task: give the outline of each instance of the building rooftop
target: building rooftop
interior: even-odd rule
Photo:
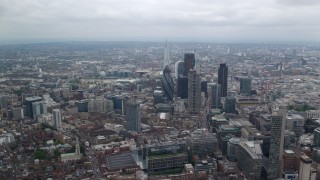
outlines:
[[[124,169],[125,168],[135,167],[138,166],[138,165],[132,154],[133,153],[123,153],[121,154],[115,155],[106,157],[106,163],[107,169],[111,171]]]
[[[239,145],[247,151],[250,155],[252,159],[262,159],[262,152],[260,144],[256,143],[253,141],[243,141],[245,142],[240,142]]]

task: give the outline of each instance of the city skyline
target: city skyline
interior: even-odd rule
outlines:
[[[314,0],[300,1],[258,1],[248,0],[239,2],[232,0],[222,2],[205,0],[197,1],[147,1],[137,0],[133,2],[125,0],[119,1],[101,1],[97,0],[88,2],[84,1],[58,1],[50,2],[33,0],[25,1],[11,1],[5,0],[0,3],[0,22],[2,27],[0,31],[0,42],[5,43],[38,42],[59,41],[162,41],[169,38],[171,41],[196,41],[219,42],[320,42],[320,27],[317,20],[320,16],[319,9],[320,3]]]

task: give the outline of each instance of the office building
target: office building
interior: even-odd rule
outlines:
[[[154,105],[161,103],[165,103],[166,99],[166,97],[164,97],[164,95],[163,91],[159,90],[155,90],[153,93],[154,103]]]
[[[171,76],[171,71],[169,65],[166,65],[163,71],[162,77],[161,78],[161,82],[162,88],[164,95],[167,99],[168,101],[172,101],[173,100],[174,86],[174,82]]]
[[[34,114],[33,107],[32,103],[42,101],[42,98],[37,96],[32,96],[34,97],[27,97],[25,98],[26,106],[26,115],[32,119],[34,118],[33,115]]]
[[[221,85],[216,83],[208,83],[209,88],[209,92],[208,94],[210,101],[209,103],[211,104],[211,108],[216,109],[222,108],[221,107]]]
[[[320,147],[320,127],[319,127],[315,129],[313,133],[314,137],[314,146],[316,147]]]
[[[185,67],[184,62],[182,61],[177,61],[175,64],[175,79],[179,79],[177,78],[184,75]]]
[[[19,120],[20,119],[24,119],[24,112],[22,107],[14,107],[12,110],[13,115],[13,119]]]
[[[7,96],[1,96],[0,109],[4,109],[7,108]]]
[[[140,132],[141,128],[141,121],[140,108],[140,104],[136,102],[133,100],[128,100],[126,103],[125,107],[125,111],[126,129],[129,131],[133,131]]]
[[[41,101],[36,101],[38,102],[33,102],[32,104],[32,108],[33,114],[32,112],[33,116],[32,114],[34,120],[36,120],[39,115],[43,114],[47,114],[47,104],[45,102]]]
[[[239,138],[235,138],[237,137],[229,139],[228,143],[227,144],[227,157],[229,161],[233,162],[237,161],[236,157],[236,153],[240,142],[241,142],[241,139]]]
[[[302,117],[302,116],[298,114],[294,114],[288,113],[288,115],[286,117],[286,127],[285,129],[291,130],[295,133],[296,137],[301,137],[299,136],[303,135],[304,131],[304,127],[305,121],[304,117]]]
[[[272,120],[271,135],[270,149],[269,152],[268,177],[269,179],[273,179],[280,178],[282,175],[282,158],[284,142],[285,124],[286,119],[285,118],[287,113],[286,112],[286,107],[280,105],[279,109],[278,114],[274,114],[271,119]]]
[[[106,113],[110,112],[114,110],[114,105],[112,100],[108,100],[104,98],[97,98],[99,99],[95,99],[89,100],[88,105],[88,112],[93,112]]]
[[[237,114],[236,113],[236,106],[235,108],[236,102],[236,98],[234,97],[229,96],[225,97],[224,105],[224,109],[225,113]]]
[[[53,115],[53,121],[54,127],[58,129],[59,128],[61,128],[62,123],[62,119],[61,110],[59,109],[53,109],[52,113]]]
[[[80,100],[82,101],[78,101],[74,104],[77,106],[78,110],[78,112],[88,112],[88,100]]]
[[[203,160],[197,160],[195,163],[195,169],[194,167],[196,175],[198,175],[202,172],[206,172],[206,174],[212,174],[216,172],[217,166],[216,160],[212,158],[212,160],[210,157],[209,159]]]
[[[251,96],[251,88],[252,90],[251,82],[251,78],[246,77],[242,77],[241,79],[240,77],[240,94],[243,95],[247,96]]]
[[[188,77],[182,76],[180,77],[178,77],[177,86],[177,96],[181,98],[182,99],[187,99],[188,97]]]
[[[299,177],[298,180],[315,180],[316,178],[317,170],[311,166],[312,164],[312,160],[306,155],[302,155],[300,158],[300,163],[299,174],[298,172]]]
[[[184,165],[188,163],[187,146],[185,142],[181,142],[175,141],[177,142],[173,142],[157,143],[148,145],[146,149],[146,153],[143,149],[142,156],[142,157],[146,156],[147,168],[149,171],[162,170],[175,168],[184,167]]]
[[[185,53],[184,56],[184,65],[185,67],[184,72],[184,76],[188,76],[189,70],[194,69],[195,63],[195,53]]]
[[[200,74],[199,74],[194,70],[190,70],[188,74],[188,110],[190,114],[198,114],[200,113],[201,101],[201,89]]]
[[[208,82],[206,81],[201,81],[201,92],[204,92],[207,98],[208,88]]]
[[[221,86],[221,95],[222,97],[226,97],[227,96],[227,92],[228,78],[228,68],[226,64],[227,63],[221,63],[219,68],[218,71],[218,84],[222,85]]]
[[[294,150],[288,149],[283,151],[283,172],[287,172],[291,171],[298,172],[299,170],[300,157],[300,153],[295,152]]]
[[[241,127],[226,125],[226,124],[224,125],[219,125],[219,126],[215,128],[215,132],[217,132],[218,142],[220,150],[221,148],[222,154],[226,154],[227,152],[227,145],[230,139],[236,137],[241,137]]]
[[[203,158],[209,156],[213,157],[215,156],[218,149],[218,141],[215,133],[209,133],[207,129],[197,129],[191,133],[190,144],[192,155],[198,155],[198,156]]]
[[[243,141],[245,142],[240,142],[236,154],[237,163],[240,170],[244,173],[246,178],[251,179],[258,180],[260,179],[262,164],[262,152],[260,144],[253,141]]]

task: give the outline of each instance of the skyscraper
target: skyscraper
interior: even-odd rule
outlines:
[[[188,77],[183,76],[179,76],[181,77],[178,77],[177,86],[177,96],[181,98],[182,99],[187,99],[188,97]]]
[[[271,134],[271,138],[269,154],[268,175],[268,179],[273,179],[280,178],[282,175],[282,162],[283,146],[284,142],[285,124],[286,118],[285,120],[286,114],[286,107],[280,105],[278,113],[273,115],[271,119],[272,121]]]
[[[39,115],[43,114],[47,114],[47,104],[45,102],[41,101],[35,101],[37,102],[33,102],[32,105],[32,109],[33,119],[36,120]]]
[[[33,115],[34,114],[32,103],[40,101],[42,101],[42,98],[37,96],[32,96],[34,97],[26,97],[25,102],[26,100],[26,115],[31,118],[33,119],[34,118]]]
[[[246,77],[242,77],[241,79],[240,77],[240,94],[248,96],[251,96],[251,78]]]
[[[188,74],[189,70],[194,68],[195,64],[195,53],[185,53],[184,56],[184,66],[185,64],[184,75],[187,76],[188,76]]]
[[[228,78],[227,80],[228,76],[228,66],[227,68],[226,63],[221,63],[219,68],[218,71],[218,84],[222,85],[221,86],[221,95],[222,97],[226,97],[227,96],[227,92]]]
[[[171,76],[171,71],[169,67],[169,65],[167,65],[163,71],[163,73],[161,79],[162,88],[164,93],[164,96],[168,99],[166,100],[171,101],[173,100],[174,86],[174,82]]]
[[[126,129],[129,131],[133,131],[140,132],[141,128],[141,121],[140,108],[140,104],[132,100],[128,100],[126,103],[125,110],[126,114],[125,115],[126,125]]]
[[[53,112],[53,119],[54,127],[57,128],[61,128],[62,121],[61,110],[59,109],[53,109],[52,114]]]
[[[210,83],[208,84],[209,88],[209,97],[211,101],[210,100],[211,106],[211,108],[217,109],[221,108],[221,85],[219,84],[214,83]]]
[[[198,72],[194,70],[189,70],[188,77],[188,105],[189,113],[192,114],[198,114],[200,113],[201,99],[201,87],[200,74],[196,73]]]
[[[224,105],[224,109],[225,113],[229,113],[234,114],[236,113],[235,103],[236,105],[236,98],[232,96],[227,96],[225,99]]]
[[[175,77],[177,80],[179,76],[183,76],[185,70],[185,66],[183,61],[177,61],[175,64]]]
[[[313,133],[314,137],[314,146],[316,147],[320,147],[320,127],[319,127],[315,129]]]

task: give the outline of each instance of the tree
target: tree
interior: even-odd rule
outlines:
[[[61,157],[60,156],[61,154],[59,150],[57,149],[55,149],[53,153],[54,153],[55,158]]]
[[[38,159],[42,160],[46,158],[47,156],[47,155],[46,151],[41,149],[37,149],[34,154],[35,158]]]

